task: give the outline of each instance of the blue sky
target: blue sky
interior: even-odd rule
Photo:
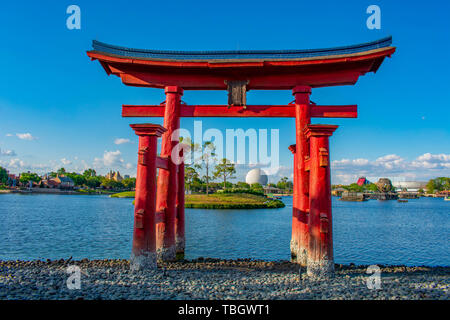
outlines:
[[[386,59],[377,73],[364,75],[355,86],[314,89],[311,99],[318,104],[358,104],[359,119],[314,119],[315,123],[322,122],[341,125],[331,140],[331,155],[333,163],[333,182],[351,182],[357,175],[403,177],[407,180],[423,179],[450,174],[450,97],[448,53],[450,49],[448,16],[450,5],[448,1],[413,2],[397,1],[296,1],[232,1],[213,3],[206,1],[77,1],[3,2],[0,9],[1,39],[0,61],[3,75],[0,79],[0,164],[15,173],[29,170],[44,172],[63,166],[70,170],[82,170],[86,167],[95,167],[101,174],[111,169],[134,175],[137,149],[136,138],[127,124],[139,122],[162,123],[162,119],[121,119],[121,104],[156,104],[164,100],[163,90],[127,87],[116,77],[108,77],[97,62],[91,62],[86,55],[93,39],[128,47],[181,50],[290,49],[317,48],[361,43],[392,35],[397,51],[391,59]],[[294,119],[235,119],[203,118],[203,128],[231,129],[235,128],[280,129],[280,171],[270,180],[277,180],[280,175],[291,176],[292,156],[286,147],[294,142]],[[248,104],[285,104],[293,100],[290,91],[249,91]],[[226,104],[226,92],[196,92],[186,91],[182,99],[189,104]],[[373,3],[381,7],[381,30],[369,30],[366,26],[366,8]],[[81,9],[81,30],[66,29],[66,7],[76,3]],[[182,126],[191,130],[194,119],[182,119]],[[119,139],[129,139],[130,143],[114,144]],[[242,167],[238,177],[247,169]]]

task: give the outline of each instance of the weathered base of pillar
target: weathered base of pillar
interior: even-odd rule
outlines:
[[[292,262],[296,262],[297,260],[298,244],[296,240],[292,239],[291,239],[290,243],[291,259]]]
[[[307,263],[307,277],[313,280],[323,280],[328,279],[334,276],[334,262],[333,260],[329,260],[313,261],[308,260]]]
[[[299,264],[302,266],[306,266],[307,264],[307,252],[306,248],[300,246],[296,240],[291,240],[290,246],[291,252],[291,261]]]
[[[155,269],[157,268],[157,264],[156,253],[152,252],[143,252],[139,255],[135,255],[134,253],[131,254],[130,263],[130,269],[133,271]]]
[[[305,267],[307,266],[307,251],[305,248],[299,247],[297,252],[296,255],[296,260],[297,264],[298,264]]]
[[[176,260],[184,260],[185,244],[185,239],[183,238],[177,238],[176,241]]]
[[[175,261],[176,259],[176,251],[175,244],[174,246],[168,247],[158,248],[157,251],[157,261]]]

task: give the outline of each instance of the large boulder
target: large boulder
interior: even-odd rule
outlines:
[[[379,191],[384,193],[392,190],[392,184],[390,180],[391,179],[385,178],[380,178],[376,184],[377,186]]]

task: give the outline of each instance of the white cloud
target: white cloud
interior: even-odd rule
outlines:
[[[30,171],[39,173],[43,173],[48,171],[52,168],[47,164],[28,164],[26,163],[22,160],[18,158],[14,158],[7,161],[0,161],[0,165],[11,171],[18,173],[26,171]]]
[[[361,158],[350,160],[351,159],[333,160],[332,165],[333,169],[338,170],[342,170],[353,169],[357,171],[375,171],[392,170],[401,169],[404,165],[404,159],[399,156],[394,154],[384,156],[377,158],[374,162],[367,159]]]
[[[445,168],[450,169],[450,154],[438,154],[434,155],[430,153],[425,153],[417,158],[416,160],[412,162],[412,165],[418,168],[436,169]]]
[[[8,137],[10,137],[15,136],[13,134],[9,133],[5,135]]]
[[[19,139],[26,140],[36,140],[37,138],[33,136],[29,133],[16,133],[16,135]]]
[[[382,157],[380,157],[375,161],[375,165],[383,167],[387,169],[391,169],[400,168],[402,167],[404,163],[404,159],[399,156],[394,154],[390,154]]]
[[[335,184],[341,183],[346,184],[355,182],[359,176],[374,177],[387,177],[396,178],[400,180],[427,180],[439,176],[450,176],[450,154],[437,154],[425,153],[412,161],[408,161],[401,157],[395,154],[391,154],[380,157],[373,161],[366,159],[348,159],[336,160],[332,162],[332,179]]]
[[[21,168],[25,166],[24,162],[21,160],[17,158],[13,159],[11,159],[8,165],[8,167],[17,168]]]
[[[12,150],[1,150],[0,148],[0,156],[16,156],[16,153]]]
[[[376,162],[382,163],[386,162],[402,160],[403,159],[399,156],[395,154],[391,154],[387,155],[377,158]]]
[[[0,166],[4,167],[14,173],[19,173],[28,171],[35,172],[39,174],[44,174],[49,172],[58,170],[59,168],[64,167],[69,172],[80,172],[80,173],[89,168],[95,168],[99,174],[104,174],[110,170],[120,170],[122,174],[132,174],[136,166],[134,163],[129,163],[124,160],[120,151],[116,150],[117,151],[104,151],[103,157],[97,157],[91,162],[75,157],[72,160],[65,157],[59,159],[51,159],[43,163],[30,163],[24,160],[11,156],[9,159],[5,157],[0,157]]]
[[[62,158],[61,161],[63,164],[63,165],[67,165],[65,166],[72,164],[72,161],[69,160],[65,158]]]
[[[127,162],[123,159],[120,150],[115,151],[105,151],[102,157],[94,158],[94,161],[91,162],[75,157],[71,159],[64,157],[60,159],[52,159],[42,163],[29,163],[26,159],[24,160],[18,158],[11,155],[9,159],[5,157],[0,157],[0,166],[4,167],[11,172],[16,174],[28,171],[35,172],[39,174],[44,174],[49,172],[58,170],[59,168],[64,167],[69,172],[77,172],[81,173],[88,168],[95,168],[99,174],[104,174],[110,170],[120,170],[122,174],[133,174],[136,164]],[[6,150],[0,150],[4,152]]]
[[[95,168],[111,168],[109,169],[122,168],[130,169],[134,166],[130,163],[126,163],[122,157],[121,156],[121,152],[118,150],[114,151],[105,151],[103,155],[103,158],[95,158],[93,164]]]
[[[359,166],[367,165],[369,162],[369,160],[360,158],[352,160],[348,159],[337,160],[333,161],[333,164],[336,166],[344,166],[348,165]]]
[[[118,150],[116,151],[106,151],[104,154],[103,161],[106,166],[117,165],[122,165],[124,161],[121,157],[120,159],[121,152]]]
[[[116,145],[127,144],[125,143],[130,143],[132,142],[128,139],[124,138],[118,138],[114,140],[114,142]]]
[[[332,172],[333,179],[331,180],[337,180],[332,182],[334,184],[342,184],[347,185],[357,181],[357,180],[359,176],[356,174],[352,174],[338,173]]]

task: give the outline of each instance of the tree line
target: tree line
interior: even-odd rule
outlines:
[[[126,178],[121,181],[116,181],[97,174],[94,169],[86,169],[82,174],[75,172],[67,172],[63,167],[54,172],[50,172],[48,175],[49,178],[54,178],[59,175],[69,177],[73,181],[75,186],[80,187],[86,187],[92,189],[100,188],[111,189],[126,189],[130,190],[135,188],[136,178]],[[31,181],[38,184],[44,179],[36,173],[25,172],[20,174],[19,182],[23,185],[25,185]],[[5,168],[0,167],[0,184],[6,185],[8,181],[8,176]]]
[[[379,192],[378,187],[377,185],[373,183],[361,185],[358,185],[357,183],[353,183],[349,185],[332,185],[332,189],[342,188],[350,192]],[[393,191],[392,188],[393,188],[392,186],[391,191]]]
[[[437,192],[445,191],[446,190],[450,190],[450,178],[448,177],[437,177],[437,178],[429,180],[426,186],[427,192],[428,193],[433,194]]]

